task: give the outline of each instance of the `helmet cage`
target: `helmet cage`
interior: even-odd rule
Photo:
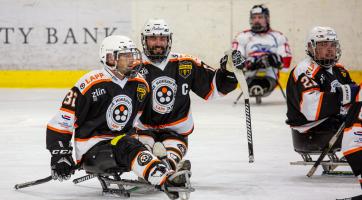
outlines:
[[[150,60],[157,61],[161,61],[165,59],[171,51],[172,41],[172,34],[170,31],[168,26],[164,20],[160,19],[151,19],[146,22],[143,32],[141,34],[141,40],[144,53]],[[164,51],[160,54],[154,54],[154,52],[149,48],[147,44],[147,40],[149,36],[162,36],[167,37],[167,44]]]
[[[336,33],[332,28],[328,27],[314,27],[310,32],[308,36],[306,50],[307,55],[315,62],[319,65],[323,67],[328,68],[336,64],[340,58],[342,53],[341,50],[339,41]],[[332,59],[328,58],[324,59],[318,58],[316,57],[316,53],[317,45],[322,42],[335,42],[336,52],[335,58]]]

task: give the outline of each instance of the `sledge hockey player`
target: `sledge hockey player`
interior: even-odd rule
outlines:
[[[287,124],[292,128],[293,143],[295,151],[302,154],[315,153],[321,152],[330,139],[336,132],[344,120],[346,124],[344,131],[342,145],[342,152],[350,165],[355,175],[358,176],[361,183],[362,155],[362,148],[361,121],[362,117],[361,112],[361,94],[360,87],[352,81],[349,74],[342,64],[337,63],[341,55],[341,51],[339,41],[336,33],[332,28],[316,26],[308,34],[306,45],[306,51],[307,57],[296,66],[291,72],[288,80],[286,92],[287,94]],[[341,147],[341,140],[338,140],[332,151],[335,152]]]
[[[46,137],[46,145],[51,154],[51,171],[53,179],[61,181],[69,179],[76,167],[72,155],[71,140],[74,136],[74,144],[76,163],[88,172],[101,173],[109,173],[113,170],[132,171],[140,177],[153,185],[160,186],[170,198],[174,199],[178,196],[177,192],[168,192],[168,187],[181,186],[185,183],[178,176],[183,176],[170,170],[139,141],[127,135],[132,127],[136,116],[141,114],[146,103],[150,90],[149,86],[142,76],[137,72],[137,67],[142,61],[140,52],[129,38],[121,35],[115,35],[104,38],[100,48],[100,60],[105,68],[98,70],[94,70],[84,75],[66,95],[58,112],[50,121],[47,126]]]
[[[141,34],[143,50],[143,67],[142,72],[146,77],[151,89],[150,96],[151,100],[138,120],[135,126],[138,130],[133,136],[147,146],[149,150],[154,152],[154,154],[168,161],[170,168],[178,171],[191,168],[191,164],[189,160],[183,160],[188,148],[188,136],[194,131],[194,124],[191,110],[190,109],[190,92],[192,91],[203,99],[208,100],[223,96],[235,89],[237,85],[237,81],[230,67],[226,65],[227,59],[222,59],[222,65],[220,69],[215,70],[197,58],[183,54],[175,53],[171,52],[172,40],[172,33],[167,23],[162,19],[148,19]],[[235,56],[235,59],[242,59]]]
[[[278,81],[279,75],[279,70],[283,68],[289,68],[292,57],[287,38],[280,32],[272,29],[270,26],[270,16],[269,9],[263,5],[254,5],[250,11],[250,18],[249,20],[251,29],[238,33],[232,43],[232,49],[236,49],[240,51],[243,57],[247,59],[244,66],[244,72],[248,85],[251,97],[256,97],[256,103],[261,104],[261,98],[269,95],[278,84],[281,87]],[[235,105],[242,95],[241,93],[235,102]],[[281,89],[283,96],[286,97],[282,89]]]

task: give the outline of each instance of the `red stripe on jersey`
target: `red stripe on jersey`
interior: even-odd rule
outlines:
[[[65,130],[61,130],[53,127],[49,125],[47,125],[47,127],[48,129],[58,133],[65,134],[73,135],[72,134],[72,132]]]
[[[75,113],[76,112],[65,108],[60,108],[60,110],[71,114],[74,115]]]

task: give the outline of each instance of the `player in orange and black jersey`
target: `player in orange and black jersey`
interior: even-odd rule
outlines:
[[[208,100],[223,96],[235,89],[237,85],[237,81],[233,73],[224,67],[216,70],[194,57],[188,55],[173,53],[171,52],[172,34],[166,22],[162,19],[151,19],[147,21],[142,34],[143,54],[144,65],[141,73],[145,75],[146,79],[150,86],[151,90],[150,98],[151,103],[147,104],[145,110],[135,125],[138,130],[144,130],[133,136],[138,139],[148,146],[150,150],[159,151],[153,149],[155,143],[162,143],[156,147],[162,147],[166,151],[169,162],[172,169],[176,169],[176,166],[186,154],[188,145],[187,136],[193,132],[194,128],[192,113],[190,109],[190,92],[192,91],[203,99]]]
[[[362,187],[362,123],[362,112],[361,108],[362,94],[361,87],[352,80],[347,70],[338,61],[341,55],[341,51],[336,32],[331,27],[323,27],[317,26],[312,29],[308,36],[306,50],[308,57],[297,65],[291,72],[287,84],[287,123],[292,129],[294,147],[296,151],[301,153],[319,151],[319,153],[329,140],[336,132],[343,122],[346,122],[342,139],[332,148],[337,148],[342,147],[342,152],[350,165],[354,173],[359,179]],[[320,140],[317,138],[326,138]]]
[[[135,69],[142,61],[140,52],[128,37],[117,35],[104,38],[100,50],[100,60],[105,65],[104,69],[92,71],[82,77],[68,93],[64,99],[58,112],[47,125],[47,148],[51,153],[51,167],[53,179],[68,179],[74,171],[75,166],[72,156],[71,140],[74,136],[74,144],[76,161],[86,170],[94,172],[105,172],[112,168],[118,168],[124,171],[132,171],[140,177],[155,185],[165,186],[174,184],[167,178],[175,172],[171,171],[141,143],[137,140],[127,135],[133,126],[136,117],[141,114],[147,101],[150,89],[146,81]]]

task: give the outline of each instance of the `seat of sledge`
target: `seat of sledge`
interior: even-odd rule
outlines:
[[[293,129],[291,131],[294,150],[301,155],[303,161],[290,162],[291,165],[313,165],[316,161],[330,140],[336,132],[339,124],[332,124],[329,129],[312,129],[304,133],[298,131]],[[338,157],[337,152],[340,152],[341,149],[342,137],[339,137],[335,144],[328,153],[326,159],[322,161],[320,165],[322,166],[323,170],[322,175],[352,175],[352,172],[348,171],[334,171],[339,166],[349,166],[347,162],[344,157]]]

